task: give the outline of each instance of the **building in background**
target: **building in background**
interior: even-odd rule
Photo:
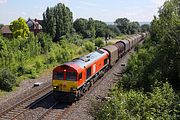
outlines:
[[[29,18],[27,22],[26,23],[28,26],[30,30],[30,31],[34,33],[34,35],[37,35],[37,33],[42,32],[42,20],[40,20],[34,19],[34,20]]]
[[[3,36],[8,38],[12,38],[12,32],[9,27],[9,25],[4,25],[0,30]]]

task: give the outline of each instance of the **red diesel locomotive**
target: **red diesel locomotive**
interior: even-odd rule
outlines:
[[[66,96],[76,98],[78,98],[86,92],[100,76],[101,76],[112,66],[125,54],[131,49],[147,35],[147,33],[143,33],[143,34],[134,35],[130,37],[129,37],[125,40],[121,40],[116,43],[117,44],[106,46],[96,51],[84,56],[73,60],[56,67],[53,71],[53,78],[52,82],[53,90],[55,96],[61,96],[65,97]]]

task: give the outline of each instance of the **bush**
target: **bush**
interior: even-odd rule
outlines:
[[[10,73],[12,72],[8,69],[2,69],[0,72],[0,89],[7,91],[11,91],[14,86],[15,86],[16,82],[16,78],[13,73]]]
[[[36,70],[38,71],[43,67],[43,63],[40,61],[36,61],[35,66]]]
[[[147,94],[140,91],[136,91],[132,90],[128,91],[123,91],[116,88],[111,94],[111,99],[108,101],[100,103],[101,104],[97,103],[94,107],[93,113],[92,113],[95,117],[95,119],[102,120],[133,120],[131,119],[138,120],[142,119],[146,120],[153,119],[151,120],[160,119],[167,120],[174,119],[178,119],[180,114],[176,108],[178,108],[178,104],[180,99],[175,94],[172,88],[168,83],[164,83],[157,87],[155,87],[152,93],[147,93]]]
[[[104,46],[104,43],[102,38],[96,38],[95,41],[95,46],[99,47],[100,48]]]
[[[25,72],[26,70],[24,66],[23,65],[19,65],[17,68],[18,76],[22,76]]]
[[[31,74],[30,74],[29,78],[34,79],[38,77],[37,72],[35,68],[31,68],[30,70]]]
[[[95,46],[92,42],[88,41],[87,40],[84,44],[85,48],[90,52],[94,51],[95,50]]]

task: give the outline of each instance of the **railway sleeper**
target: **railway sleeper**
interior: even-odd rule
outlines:
[[[5,119],[9,120],[13,117],[7,116],[2,116],[0,119],[0,120],[4,120]]]

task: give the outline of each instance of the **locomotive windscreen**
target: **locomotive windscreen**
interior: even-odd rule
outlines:
[[[53,75],[53,79],[58,80],[63,80],[64,78],[64,72],[55,72]]]
[[[66,80],[72,81],[76,81],[76,77],[77,79],[76,75],[77,76],[75,72],[66,72]]]

